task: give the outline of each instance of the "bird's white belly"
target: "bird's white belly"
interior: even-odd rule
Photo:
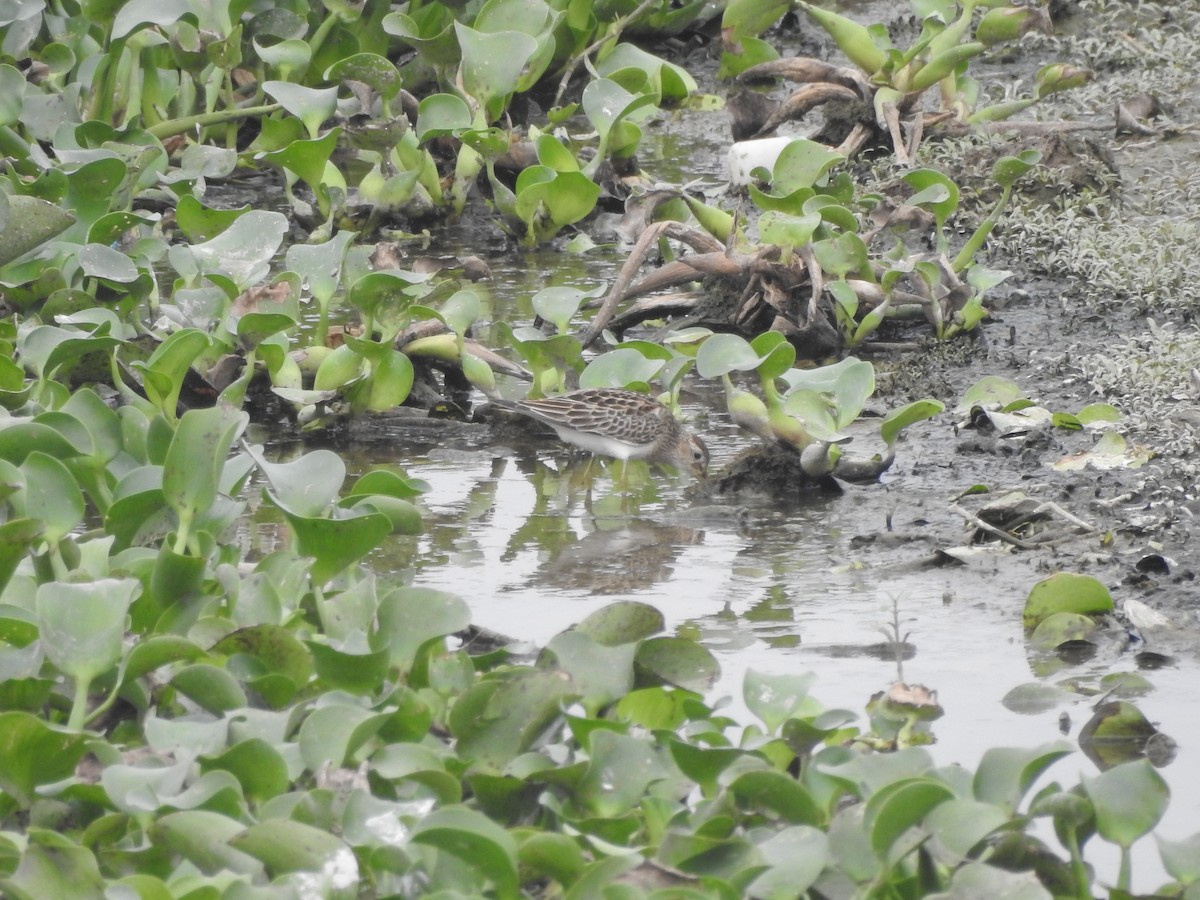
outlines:
[[[650,451],[651,445],[642,446],[629,444],[611,437],[577,430],[566,426],[552,425],[562,440],[590,452],[624,460],[644,458]]]

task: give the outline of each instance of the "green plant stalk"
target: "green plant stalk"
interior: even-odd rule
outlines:
[[[74,682],[74,690],[72,706],[68,721],[68,729],[73,732],[81,732],[85,725],[87,709],[88,694],[92,678],[75,677]]]
[[[335,13],[330,12],[317,28],[309,42],[312,57],[315,58],[319,52],[324,42],[338,22],[338,18]]]
[[[962,272],[973,260],[975,255],[980,249],[999,220],[1000,213],[1007,204],[1011,196],[1012,186],[1005,186],[995,206],[965,244],[953,261],[952,266],[954,273]]]
[[[1083,859],[1079,844],[1077,832],[1074,828],[1067,828],[1065,844],[1070,856],[1070,863],[1072,875],[1075,885],[1075,897],[1079,900],[1092,900],[1093,896],[1090,886],[1088,871]]]
[[[202,113],[162,122],[148,129],[149,133],[160,140],[189,132],[194,129],[223,124],[243,119],[265,116],[280,109],[280,104],[274,103],[265,105],[224,110]]]
[[[1121,845],[1121,851],[1120,864],[1116,887],[1118,891],[1122,891],[1128,894],[1131,889],[1131,845]]]

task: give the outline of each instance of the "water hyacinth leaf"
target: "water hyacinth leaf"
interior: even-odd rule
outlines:
[[[290,784],[287,764],[282,755],[267,741],[257,738],[252,738],[233,745],[223,753],[203,759],[200,764],[202,772],[218,770],[227,771],[238,779],[247,798],[257,803],[261,803],[286,791]]]
[[[265,45],[255,37],[252,42],[256,53],[261,61],[274,69],[274,74],[279,75],[279,80],[288,82],[301,80],[308,68],[312,58],[312,47],[306,42],[299,39],[288,39]]]
[[[766,811],[778,816],[787,823],[820,826],[825,822],[825,813],[807,788],[790,775],[774,770],[742,772],[728,786],[740,809]]]
[[[502,682],[479,682],[459,695],[450,711],[449,728],[457,739],[456,750],[460,759],[483,766],[502,769],[541,739],[548,728],[561,717],[561,706],[576,695],[568,674],[561,671],[523,669],[510,672]]]
[[[1006,693],[1001,702],[1006,709],[1021,714],[1033,715],[1046,712],[1075,699],[1074,695],[1058,686],[1041,682],[1031,682],[1016,686]]]
[[[517,846],[511,835],[497,824],[479,812],[465,807],[450,806],[436,810],[421,820],[412,830],[411,840],[434,847],[457,858],[462,864],[475,871],[494,886],[496,896],[505,900],[512,900],[520,896],[517,869]]]
[[[401,78],[396,66],[386,58],[373,53],[358,53],[342,59],[327,69],[324,75],[325,81],[355,81],[367,84],[381,96],[385,101],[389,101],[398,94],[401,86]]]
[[[773,167],[771,180],[772,192],[781,196],[788,196],[802,189],[814,188],[822,182],[834,165],[846,158],[842,155],[817,142],[805,139],[797,139],[789,142],[781,152]]]
[[[602,354],[594,359],[580,375],[579,384],[581,388],[623,388],[633,385],[650,383],[662,368],[664,361],[657,359],[649,359],[634,348],[621,348]]]
[[[210,875],[222,872],[232,872],[251,877],[262,877],[263,864],[253,857],[232,847],[229,841],[245,830],[245,823],[213,811],[194,809],[170,813],[157,819],[150,828],[156,844],[161,844],[181,856],[202,872]]]
[[[538,41],[529,35],[514,31],[505,31],[487,34],[457,22],[454,27],[462,55],[461,75],[463,88],[478,104],[485,117],[485,123],[492,123],[502,113],[508,97],[518,89],[526,66],[539,48]]]
[[[590,758],[575,791],[577,801],[596,817],[611,818],[623,815],[636,806],[644,797],[648,786],[655,781],[668,775],[669,770],[648,743],[631,736],[603,729],[593,733],[590,745]]]
[[[83,494],[70,470],[56,458],[40,451],[34,451],[27,456],[20,468],[24,483],[23,499],[24,515],[41,524],[42,535],[48,545],[55,546],[83,520],[85,509]]]
[[[769,734],[775,734],[788,718],[818,713],[820,708],[809,696],[809,691],[817,676],[812,673],[798,676],[789,674],[775,675],[749,669],[743,681],[743,699],[750,711],[763,722]]]
[[[326,705],[312,711],[301,726],[298,735],[299,751],[306,767],[312,773],[324,766],[338,768],[350,763],[352,755],[367,740],[377,733],[387,717],[344,702]]]
[[[1041,159],[1040,151],[1028,148],[1015,156],[1006,156],[999,159],[993,166],[992,175],[994,181],[1003,188],[1011,187],[1015,181],[1039,163]]]
[[[642,641],[638,646],[635,658],[635,670],[640,684],[665,683],[702,693],[713,685],[720,673],[720,666],[711,652],[691,639],[674,637],[656,637]]]
[[[345,464],[340,456],[332,451],[323,448],[306,453],[288,463],[274,463],[256,455],[257,463],[270,484],[274,503],[281,508],[298,516],[313,517],[326,514],[336,502],[346,475]]]
[[[385,32],[396,37],[416,50],[422,61],[435,68],[459,64],[461,57],[453,14],[448,7],[438,4],[432,4],[411,11],[413,16],[398,12],[392,12],[385,16],[381,24]]]
[[[357,511],[347,518],[331,519],[298,516],[285,509],[284,513],[295,535],[297,553],[314,558],[312,576],[315,583],[321,586],[375,549],[392,532],[392,522],[387,516],[377,512]]]
[[[358,864],[351,849],[339,838],[329,832],[301,822],[283,819],[272,819],[253,825],[229,839],[229,846],[262,862],[272,876],[293,872],[313,873],[312,887],[322,896],[344,896],[343,892],[356,889],[359,881]],[[327,893],[336,887],[337,893]]]
[[[1082,776],[1083,787],[1095,809],[1097,831],[1101,836],[1123,848],[1128,848],[1136,841],[1152,831],[1164,814],[1169,797],[1168,786],[1156,769],[1146,760],[1138,760],[1117,766],[1093,778]]]
[[[201,663],[181,668],[171,679],[170,683],[175,689],[205,710],[215,715],[246,707],[249,701],[239,681],[228,670],[209,664]]]
[[[793,248],[803,246],[810,242],[815,231],[822,221],[820,214],[814,213],[798,216],[775,210],[764,212],[759,221],[759,231],[763,241],[781,247]]]
[[[1033,629],[1046,618],[1056,612],[1070,612],[1085,616],[1109,613],[1114,609],[1112,598],[1107,588],[1094,577],[1064,572],[1060,572],[1039,581],[1031,590],[1027,598],[1023,613],[1025,629]]]
[[[36,602],[39,631],[46,656],[60,671],[85,684],[115,666],[121,655],[126,618],[130,605],[142,585],[135,579],[106,578],[97,581],[76,583],[52,582],[41,585],[38,589]]]
[[[312,655],[316,673],[321,680],[332,688],[358,694],[370,694],[379,689],[387,674],[390,662],[387,650],[371,653],[348,653],[323,644],[309,641],[307,645]]]
[[[588,292],[571,286],[557,285],[542,289],[531,299],[534,313],[554,325],[559,334],[566,334],[570,329],[570,323],[583,303],[594,295],[594,292]]]
[[[282,148],[263,153],[262,158],[270,164],[289,170],[315,190],[321,185],[331,155],[337,144],[341,131],[340,127],[335,127],[319,138],[292,141]]]
[[[200,410],[190,410],[181,418],[167,453],[163,469],[163,498],[179,518],[181,535],[185,535],[194,520],[209,509],[217,499],[227,456],[234,442],[250,421],[248,414],[224,406]]]
[[[751,348],[762,357],[762,361],[757,368],[760,378],[771,380],[781,378],[793,367],[796,357],[796,349],[781,332],[767,331],[751,340]]]
[[[679,103],[698,88],[693,77],[684,68],[672,64],[633,44],[622,42],[603,55],[596,67],[597,74],[628,86],[635,80],[640,80],[654,97],[656,103]],[[628,69],[637,72],[639,77],[634,79],[629,78]]]
[[[27,844],[20,856],[20,864],[13,867],[10,873],[0,878],[0,890],[14,897],[31,898],[70,897],[74,900],[102,900],[110,895],[109,886],[91,850],[76,843],[66,836],[39,827],[30,827],[26,833]],[[11,856],[15,860],[15,851]]]
[[[411,499],[430,490],[430,485],[421,479],[411,478],[400,471],[385,467],[377,467],[361,476],[354,484],[347,497],[374,495],[384,495],[402,499]]]
[[[978,843],[995,830],[1008,824],[1010,818],[1001,807],[967,798],[953,798],[936,807],[925,820],[925,825],[943,849],[954,855],[956,863],[967,860]]]
[[[903,174],[902,179],[917,191],[906,201],[911,205],[924,207],[934,214],[937,228],[942,229],[947,221],[957,210],[959,199],[959,191],[957,185],[942,172],[932,169],[919,169]]]
[[[1043,649],[1053,649],[1072,641],[1085,641],[1091,638],[1099,628],[1095,621],[1087,616],[1069,612],[1056,612],[1046,617],[1039,622],[1029,639],[1031,645]]]
[[[387,517],[391,524],[393,534],[416,535],[423,532],[423,521],[421,511],[413,504],[405,500],[384,495],[372,495],[359,498],[347,507],[353,510],[360,510],[378,513]]]
[[[1064,742],[1056,742],[1029,749],[1015,748],[991,748],[985,751],[973,778],[973,793],[976,800],[1001,807],[1011,813],[1015,811],[1028,791],[1045,770],[1055,762],[1072,752],[1072,746]]]
[[[356,280],[350,289],[348,299],[351,304],[373,318],[385,307],[390,316],[394,318],[407,311],[414,299],[412,288],[426,281],[428,277],[395,270],[385,270],[367,274]]]
[[[845,232],[833,238],[829,238],[812,243],[812,250],[818,264],[825,273],[840,278],[855,275],[868,274],[870,270],[866,245],[858,235],[852,232]]]
[[[423,142],[431,138],[449,135],[461,130],[470,128],[472,124],[472,113],[465,100],[456,95],[447,93],[436,93],[424,97],[419,104],[417,122],[415,128],[418,139]]]
[[[929,777],[915,777],[900,780],[880,789],[868,800],[865,812],[865,824],[869,833],[872,847],[879,856],[885,857],[897,839],[912,826],[922,821],[933,809],[954,797],[953,791],[944,783]]]
[[[121,6],[113,21],[111,34],[113,38],[121,38],[131,34],[145,25],[169,26],[174,24],[184,16],[193,12],[187,0],[134,0]]]
[[[600,134],[600,145],[595,162],[589,167],[589,171],[606,157],[613,131],[621,120],[642,108],[656,103],[656,99],[650,94],[633,94],[612,79],[599,78],[591,80],[583,91],[582,106],[587,117]]]
[[[1003,409],[1015,402],[1024,398],[1024,394],[1014,381],[998,376],[984,376],[966,391],[956,409],[960,411],[966,411],[978,406],[995,406]]]
[[[648,604],[632,601],[621,601],[609,604],[590,614],[575,626],[575,630],[581,631],[605,646],[612,646],[639,641],[661,632],[665,626],[663,614],[656,608]]]
[[[944,410],[944,404],[931,398],[911,402],[902,407],[889,411],[882,420],[880,427],[880,434],[886,445],[892,446],[904,429],[915,423],[931,418]]]
[[[1079,742],[1082,749],[1101,766],[1110,766],[1141,757],[1146,751],[1147,743],[1160,732],[1134,704],[1124,701],[1113,701],[1101,704],[1080,731]]]
[[[119,283],[130,283],[138,277],[138,269],[131,259],[123,253],[105,245],[93,243],[89,243],[80,248],[77,257],[81,270],[84,275]]]
[[[339,283],[347,248],[357,234],[353,231],[339,230],[332,238],[322,244],[294,244],[288,248],[285,258],[285,265],[288,270],[296,272],[301,278],[303,287],[307,290],[321,303],[327,303],[336,292]]]
[[[190,251],[206,272],[225,273],[240,291],[261,280],[268,272],[270,259],[276,254],[289,227],[287,219],[282,213],[265,210],[252,210],[240,216],[226,229],[214,238],[204,243],[191,245]]]
[[[541,165],[524,169],[517,178],[515,212],[519,219],[526,225],[533,237],[540,241],[554,236],[561,228],[580,220],[591,213],[601,190],[588,176],[580,172],[557,172]]]
[[[770,898],[802,895],[815,881],[830,860],[828,839],[824,833],[810,826],[799,825],[779,831],[756,846],[768,868],[748,885],[747,895],[756,898]]]
[[[552,832],[538,832],[531,835],[520,844],[518,851],[519,864],[522,871],[529,871],[537,877],[549,879],[564,887],[569,887],[577,880],[585,868],[586,862],[578,841],[564,834]]]
[[[55,204],[39,198],[21,195],[6,196],[8,211],[7,219],[0,228],[0,266],[5,265],[65,231],[76,222],[75,216]]]
[[[397,588],[389,592],[379,601],[379,628],[373,641],[377,649],[387,649],[390,655],[390,664],[406,672],[411,670],[421,648],[429,642],[440,639],[465,629],[470,624],[470,611],[464,601],[452,594],[427,588],[411,587]]]
[[[1169,840],[1159,835],[1155,835],[1163,865],[1167,872],[1181,884],[1190,885],[1200,882],[1200,832],[1178,841]]]
[[[547,643],[545,653],[556,662],[558,667],[569,673],[583,701],[593,710],[621,698],[634,686],[633,662],[637,647],[633,644],[624,644],[613,647],[603,645],[579,630],[570,630],[558,634]]]
[[[318,89],[281,81],[265,81],[262,86],[264,92],[280,103],[282,107],[303,122],[311,139],[316,139],[320,131],[320,127],[327,119],[331,118],[336,109],[337,88]]]
[[[828,396],[830,409],[839,427],[844,427],[857,418],[866,402],[875,389],[874,367],[871,363],[852,357],[848,357],[832,365],[806,370],[792,369],[782,376],[788,387],[788,393],[795,391],[805,391]]]
[[[122,673],[123,682],[129,682],[155,671],[168,664],[182,661],[192,662],[205,656],[205,651],[191,640],[174,635],[152,635],[137,642],[129,652],[126,657]]]
[[[22,711],[0,711],[0,789],[26,809],[36,798],[36,788],[40,785],[54,783],[70,776],[86,750],[82,737],[78,734],[52,727],[41,718]]]
[[[176,220],[179,227],[189,242],[198,243],[208,241],[228,228],[241,216],[250,210],[250,205],[245,205],[231,209],[214,209],[206,206],[198,199],[191,194],[185,194],[179,201],[176,208]]]
[[[580,167],[574,154],[555,137],[550,134],[541,134],[536,141],[536,151],[538,160],[541,164],[558,172],[578,172]]]

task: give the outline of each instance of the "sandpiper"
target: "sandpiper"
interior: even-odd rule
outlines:
[[[499,407],[517,411],[553,428],[561,440],[592,453],[624,460],[640,460],[668,465],[692,472],[698,479],[706,476],[709,459],[708,449],[700,439],[682,428],[668,409],[651,397],[633,391],[611,388],[596,388],[572,391],[558,396],[513,402],[497,401]]]

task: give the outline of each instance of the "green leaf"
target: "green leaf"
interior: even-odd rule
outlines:
[[[662,613],[651,605],[634,601],[621,601],[604,606],[588,616],[574,628],[589,636],[602,645],[610,646],[639,641],[663,630],[665,623]]]
[[[317,139],[322,124],[334,114],[336,108],[337,88],[318,89],[281,81],[267,81],[262,84],[263,91],[277,101],[285,109],[303,122],[311,139]]]
[[[25,515],[41,524],[43,537],[48,544],[53,547],[83,521],[85,510],[84,498],[74,477],[66,466],[54,457],[40,451],[34,451],[28,455],[21,467],[21,472],[24,477],[24,489],[22,497]]]
[[[1072,752],[1069,744],[1057,742],[1030,749],[1008,748],[989,748],[984,754],[976,770],[973,782],[973,792],[976,800],[1000,806],[1010,812],[1015,812],[1021,801],[1038,777],[1052,764]]]
[[[223,872],[231,872],[255,878],[262,876],[263,865],[252,856],[232,847],[230,841],[245,830],[245,824],[222,814],[205,810],[187,810],[167,814],[157,819],[150,829],[156,845],[160,844],[178,854],[205,874],[213,875]]]
[[[356,885],[359,880],[358,864],[351,849],[340,839],[327,831],[301,822],[273,818],[251,826],[229,840],[229,846],[261,861],[272,875],[294,872],[320,873],[320,879],[313,879],[312,889],[322,895],[324,890],[336,887],[343,891]]]
[[[645,640],[638,646],[635,658],[635,665],[641,685],[647,684],[646,677],[650,677],[649,683],[666,683],[697,692],[703,692],[712,687],[720,673],[720,666],[711,651],[690,639],[675,637],[658,637]]]
[[[179,517],[181,535],[188,536],[192,523],[213,505],[220,491],[226,458],[234,442],[249,422],[249,414],[226,407],[215,407],[207,409],[190,410],[181,418],[170,444],[164,464],[162,487],[164,499]]]
[[[813,827],[801,825],[782,829],[756,846],[768,868],[749,884],[746,895],[755,898],[774,898],[786,896],[802,896],[812,886],[831,859],[828,839],[824,833]]]
[[[27,833],[28,843],[17,867],[8,877],[0,878],[0,888],[5,894],[21,900],[37,898],[71,898],[75,900],[103,900],[110,895],[92,850],[80,846],[65,836],[39,828],[30,828]]]
[[[126,618],[132,600],[142,586],[137,580],[108,578],[92,582],[71,583],[63,582],[49,582],[39,586],[37,594],[37,613],[42,645],[48,659],[62,672],[78,680],[88,682],[114,667],[121,656]]]
[[[41,718],[25,712],[8,711],[0,713],[0,788],[26,809],[36,798],[36,788],[40,785],[54,783],[70,776],[86,750],[82,736],[46,724]]]
[[[1026,629],[1033,629],[1046,618],[1055,612],[1070,612],[1082,615],[1098,615],[1110,612],[1114,609],[1112,598],[1107,588],[1094,577],[1063,572],[1059,572],[1040,581],[1031,589],[1024,607],[1023,618]]]
[[[885,857],[897,839],[912,826],[920,822],[939,805],[954,798],[953,792],[946,784],[929,777],[916,777],[899,780],[879,790],[868,800],[865,812],[865,823],[869,833],[872,847],[879,856]]]
[[[408,586],[394,589],[381,598],[378,612],[379,626],[374,642],[377,650],[388,650],[390,663],[404,672],[411,670],[421,648],[431,641],[442,639],[466,628],[470,623],[470,611],[466,604],[455,595],[432,589]]]
[[[411,840],[434,847],[457,858],[462,864],[476,871],[493,884],[497,896],[508,899],[520,897],[517,873],[517,850],[515,842],[508,833],[481,813],[464,807],[450,806],[436,810],[421,820],[412,830]]]
[[[904,429],[917,422],[931,418],[944,410],[944,404],[932,398],[926,398],[921,400],[911,402],[902,407],[889,411],[881,422],[880,431],[881,437],[887,446],[892,446]]]
[[[748,709],[764,723],[769,734],[775,734],[786,720],[795,716],[815,714],[820,709],[807,693],[817,677],[813,672],[802,675],[774,675],[748,669],[743,681],[743,699]]]
[[[1151,832],[1165,813],[1169,797],[1169,789],[1163,778],[1147,760],[1138,760],[1116,766],[1094,778],[1082,777],[1083,786],[1095,809],[1097,832],[1107,840],[1127,849],[1140,838]]]

